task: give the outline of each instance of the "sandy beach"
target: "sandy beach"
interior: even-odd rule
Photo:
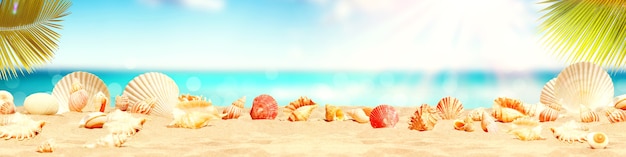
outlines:
[[[395,128],[374,129],[367,123],[360,124],[353,121],[343,121],[327,122],[323,120],[324,108],[317,108],[307,122],[288,122],[284,114],[280,113],[276,120],[254,120],[247,114],[235,120],[213,120],[210,126],[199,129],[167,128],[166,125],[172,120],[168,118],[137,114],[132,114],[137,117],[145,117],[149,119],[141,130],[120,148],[84,148],[83,145],[90,143],[107,134],[107,129],[93,129],[79,128],[78,121],[88,113],[71,112],[53,116],[31,115],[34,120],[43,120],[47,122],[40,134],[33,138],[22,141],[14,139],[0,141],[0,156],[124,156],[271,156],[416,156],[574,156],[626,156],[626,150],[620,149],[626,147],[625,122],[610,124],[606,117],[602,117],[601,122],[585,123],[592,131],[606,132],[611,142],[606,149],[590,149],[587,143],[563,143],[556,139],[548,128],[562,124],[573,118],[560,118],[553,122],[543,122],[542,134],[547,140],[533,141],[521,141],[503,131],[511,125],[504,123],[497,123],[502,131],[495,133],[485,133],[480,128],[480,122],[474,122],[475,132],[464,132],[453,129],[452,120],[440,120],[432,130],[422,132],[408,129],[408,122],[417,107],[395,107],[399,112],[400,120]],[[54,152],[42,154],[35,151],[38,145],[51,138],[57,143]],[[23,107],[18,107],[17,112],[24,112]],[[343,106],[344,110],[356,107]],[[462,116],[469,112],[467,108]]]

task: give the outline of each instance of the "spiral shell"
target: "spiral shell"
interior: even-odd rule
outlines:
[[[82,112],[82,109],[87,105],[89,98],[88,92],[86,90],[82,89],[70,94],[69,100],[68,103],[70,111],[77,112]]]
[[[544,108],[544,110],[539,114],[539,118],[540,122],[554,121],[558,118],[559,114],[558,111],[555,110],[551,108],[546,107],[548,108]]]
[[[428,104],[422,104],[415,112],[414,114],[410,119],[408,128],[411,130],[424,131],[432,130],[440,118],[435,108],[430,107]]]
[[[438,110],[440,114],[442,119],[445,120],[455,119],[459,117],[463,110],[463,104],[456,98],[448,96],[448,97],[443,98],[438,102],[437,106],[437,110]]]
[[[500,97],[494,100],[494,109],[495,107],[496,106],[504,108],[508,108],[516,110],[520,112],[521,113],[526,114],[527,112],[525,107],[520,100],[510,98],[506,97]]]
[[[494,117],[491,116],[485,112],[484,112],[480,115],[482,115],[481,122],[481,127],[485,133],[486,132],[497,133],[498,131],[498,127],[495,121],[496,121]]]
[[[157,102],[155,98],[147,98],[147,99],[140,101],[139,101],[131,107],[130,112],[133,113],[137,113],[149,115],[152,109],[156,104]]]
[[[316,109],[318,105],[308,105],[304,106],[301,106],[299,107],[291,113],[288,119],[290,121],[306,121],[308,120],[310,115],[314,109]]]
[[[116,96],[115,101],[115,108],[120,110],[122,111],[126,111],[128,109],[130,101],[129,102],[129,97],[125,95],[120,95],[122,96]]]
[[[523,141],[540,140],[545,140],[546,138],[542,136],[541,135],[542,126],[540,125],[538,120],[530,118],[531,117],[525,117],[523,118],[515,119],[512,123],[511,129],[507,132],[510,134],[515,135],[518,139]]]
[[[467,116],[467,117],[460,119],[455,120],[453,124],[454,124],[454,129],[457,130],[468,132],[472,132],[474,131],[473,126],[473,121],[471,117]]]
[[[278,114],[278,107],[277,103],[273,97],[269,95],[265,94],[263,94],[258,96],[253,100],[252,107],[250,113],[251,118],[254,120],[259,120],[264,119],[271,120],[275,119]]]
[[[608,107],[605,113],[605,116],[606,114],[608,120],[612,123],[614,123],[626,121],[626,111],[612,107]]]
[[[369,121],[369,117],[365,112],[363,108],[355,108],[357,109],[352,109],[347,111],[346,113],[355,121],[359,123],[368,123]]]
[[[609,139],[607,135],[605,133],[601,132],[592,132],[588,134],[586,138],[587,138],[588,143],[592,149],[602,149],[606,148],[609,143]]]
[[[222,119],[226,120],[227,119],[238,119],[243,111],[246,97],[244,96],[235,101],[229,106],[224,109],[222,113],[227,115],[222,118]]]
[[[517,110],[509,108],[497,107],[493,109],[493,111],[492,116],[498,120],[499,121],[505,123],[513,122],[516,119],[524,117],[529,117],[525,115]]]
[[[123,144],[127,142],[131,138],[130,135],[120,134],[114,134],[110,133],[105,136],[98,139],[95,143],[83,145],[87,148],[108,147],[122,147]]]
[[[93,112],[83,117],[79,123],[79,127],[83,127],[89,129],[98,128],[102,128],[106,121],[107,121],[107,115],[101,112]]]
[[[15,113],[15,107],[13,95],[9,92],[4,90],[0,90],[0,114],[11,114]]]
[[[581,105],[580,106],[580,114],[581,122],[588,123],[592,122],[596,122],[600,121],[600,117],[597,113],[593,111],[589,108],[587,106]]]
[[[329,122],[334,121],[341,121],[345,120],[345,116],[341,108],[333,105],[327,104],[325,106],[325,121]]]
[[[399,117],[398,114],[395,109],[391,106],[385,104],[381,104],[373,109],[370,116],[370,123],[373,128],[394,128],[398,121],[399,121]]]

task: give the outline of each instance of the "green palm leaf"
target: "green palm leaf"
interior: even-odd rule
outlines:
[[[33,67],[42,65],[46,63],[54,57],[54,52],[58,47],[57,42],[61,35],[51,29],[60,29],[63,27],[57,23],[63,21],[59,19],[69,14],[66,10],[70,7],[71,3],[67,0],[0,0],[0,67],[0,80],[6,80],[13,76],[17,76],[18,71],[24,75],[24,70],[30,73],[34,71]]]
[[[606,67],[613,69],[626,65],[625,59],[626,53],[626,0],[545,0],[540,3],[546,3],[550,5],[541,11],[546,13],[541,18],[543,22],[540,26],[540,32],[544,34],[541,40],[548,49],[559,58],[569,63],[573,63],[583,61],[588,61]]]

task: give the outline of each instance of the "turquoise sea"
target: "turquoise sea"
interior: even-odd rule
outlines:
[[[542,88],[546,82],[557,76],[559,71],[539,71],[519,73],[476,71],[443,71],[427,73],[423,72],[403,71],[362,72],[352,71],[169,71],[147,70],[80,70],[92,73],[100,77],[108,85],[112,102],[115,96],[121,94],[127,84],[135,77],[146,72],[161,72],[171,77],[179,87],[181,94],[203,95],[212,101],[215,106],[226,106],[242,96],[247,96],[246,107],[250,107],[253,98],[261,94],[268,94],[274,97],[281,106],[285,105],[301,96],[308,96],[319,104],[351,105],[374,106],[381,104],[388,104],[398,106],[417,106],[425,103],[434,105],[442,98],[446,96],[453,96],[459,98],[466,108],[489,107],[493,104],[493,100],[500,96],[516,98],[528,103],[537,103]],[[21,75],[16,79],[0,80],[0,89],[13,93],[16,105],[21,107],[26,96],[36,92],[44,92],[51,93],[54,86],[62,77],[77,70],[40,69],[33,73]],[[626,73],[612,74],[616,95],[626,94]]]

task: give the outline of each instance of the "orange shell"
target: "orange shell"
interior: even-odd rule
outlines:
[[[437,109],[439,112],[443,120],[456,119],[460,115],[463,110],[463,104],[456,98],[448,96],[448,97],[443,98],[439,101],[437,105]]]
[[[539,118],[540,122],[554,121],[558,118],[559,114],[557,110],[547,107],[540,113]]]
[[[481,128],[482,128],[484,132],[497,132],[497,123],[496,125],[494,117],[491,116],[485,112],[483,112],[481,116],[482,117],[481,124]]]
[[[391,106],[385,104],[381,104],[373,109],[370,116],[370,123],[373,128],[394,128],[397,123],[398,123],[399,119],[399,117],[397,111]]]
[[[232,105],[230,105],[223,110],[222,114],[226,114],[227,115],[221,118],[225,120],[228,119],[238,119],[241,115],[242,111],[243,113],[243,108],[240,108],[236,106]]]
[[[473,126],[473,122],[472,118],[468,116],[462,119],[458,119],[454,121],[454,129],[457,130],[461,131],[472,132],[474,131]]]
[[[310,118],[309,117],[313,110],[317,108],[317,105],[306,105],[304,106],[298,107],[298,109],[294,110],[290,115],[288,119],[290,121],[306,121]]]
[[[337,121],[341,121],[345,119],[343,111],[342,112],[341,108],[328,104],[326,104],[325,107],[325,121],[329,122],[337,120]]]
[[[156,103],[156,101],[154,98],[151,98],[141,101],[138,102],[132,106],[130,112],[132,113],[149,114],[150,114],[151,109],[153,108]]]
[[[608,120],[612,123],[614,123],[626,121],[626,111],[612,107],[610,107],[606,110],[605,115],[606,115]]]
[[[305,96],[302,96],[297,99],[297,100],[290,102],[290,104],[285,107],[283,111],[287,113],[290,113],[294,111],[300,107],[305,106],[311,105],[315,105],[316,103],[309,98]]]
[[[410,118],[409,127],[407,127],[411,130],[425,131],[432,130],[440,118],[435,108],[430,107],[428,104],[422,104],[415,112],[413,116]]]
[[[368,117],[370,116],[373,109],[374,108],[368,107],[363,107],[362,109]]]
[[[492,116],[499,121],[505,123],[512,122],[516,119],[524,117],[529,117],[525,115],[517,110],[516,110],[509,108],[505,108],[495,107],[493,111]]]
[[[621,95],[615,98],[615,103],[614,107],[620,109],[624,110],[625,108],[626,110],[626,94],[622,95]]]
[[[595,112],[588,108],[588,107],[581,105],[580,112],[580,114],[581,122],[588,123],[592,122],[596,122],[600,121],[600,116]]]
[[[70,94],[70,95],[68,103],[68,108],[69,106],[70,111],[78,112],[82,112],[82,109],[86,106],[88,102],[89,96],[86,90],[82,89]]]
[[[527,114],[526,108],[525,108],[521,102],[521,101],[515,99],[504,97],[500,97],[494,100],[494,105],[498,105],[498,106],[506,108],[510,108],[518,111],[522,113]]]

